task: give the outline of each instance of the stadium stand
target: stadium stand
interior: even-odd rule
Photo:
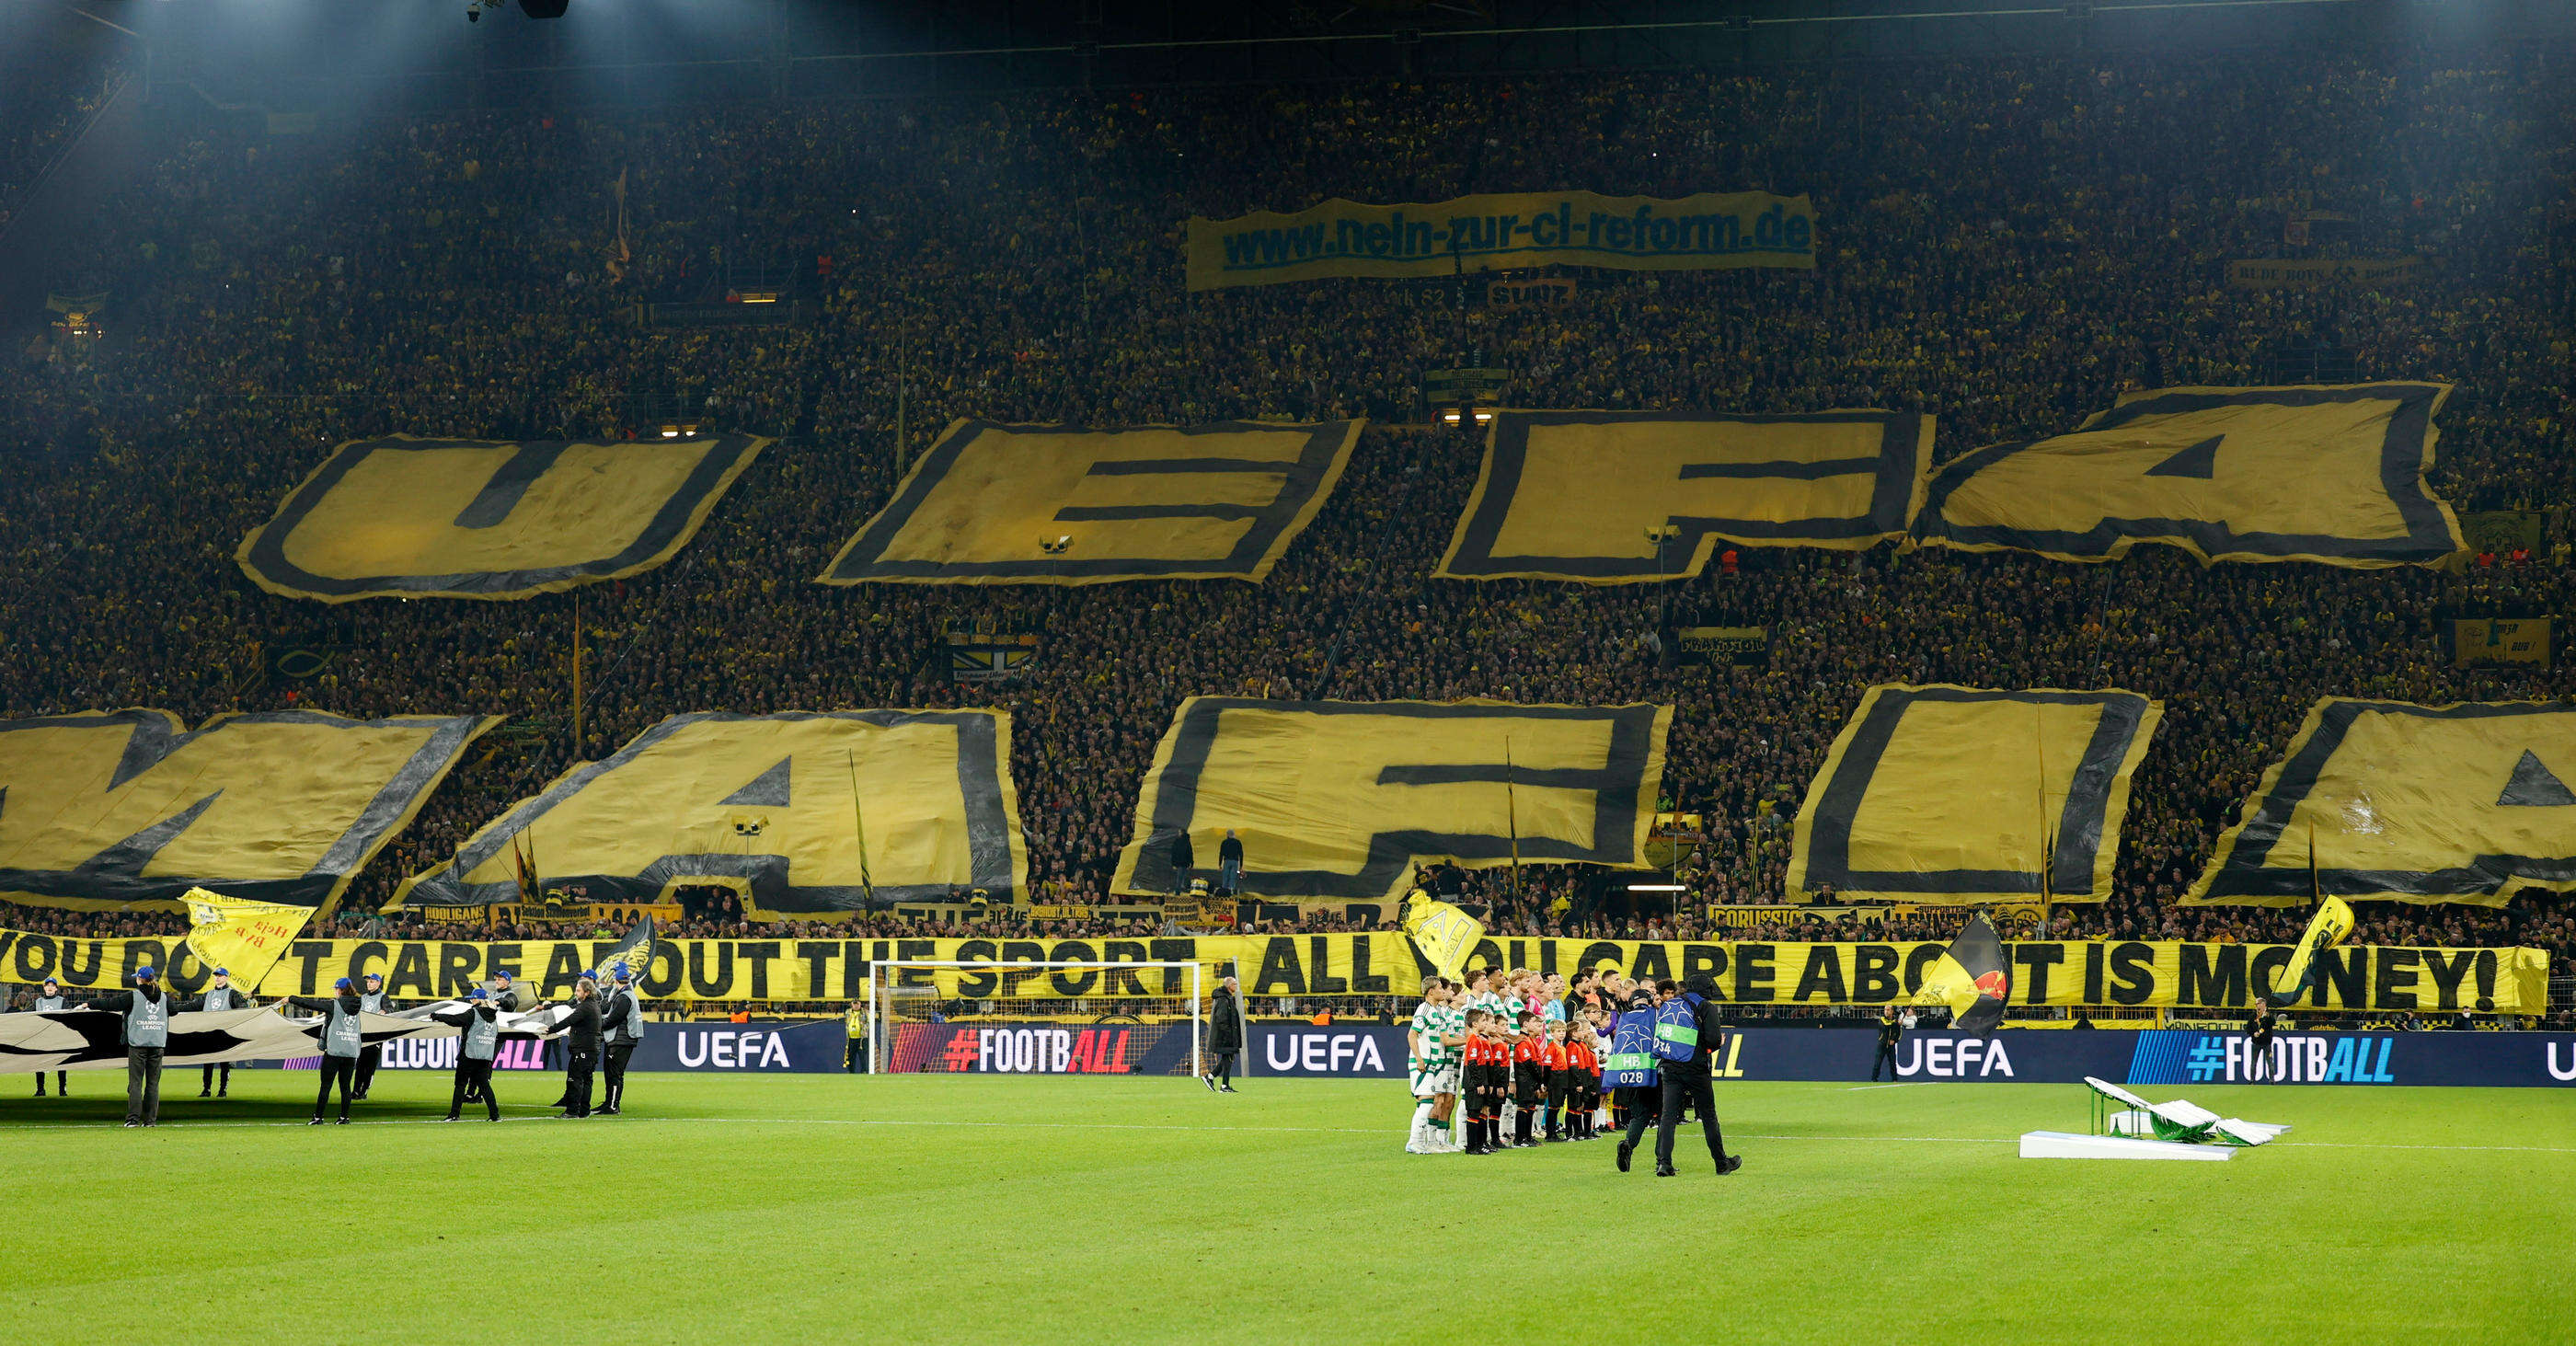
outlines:
[[[2469,63],[2332,55],[2003,60],[1466,84],[1429,82],[522,117],[488,113],[327,126],[311,137],[201,124],[97,220],[80,277],[120,294],[118,348],[84,353],[42,340],[2,353],[0,551],[0,714],[125,707],[511,715],[350,890],[340,927],[368,929],[395,886],[552,776],[679,711],[984,704],[994,693],[951,683],[938,643],[946,623],[983,617],[1044,633],[1033,672],[1006,692],[1032,887],[1064,901],[1104,891],[1159,733],[1190,694],[1676,704],[1664,794],[1710,823],[1679,917],[1606,901],[1569,868],[1468,877],[1507,929],[1698,934],[1692,906],[1778,899],[1799,795],[1865,687],[1891,681],[2139,689],[2168,705],[2136,785],[2110,901],[2058,910],[2057,934],[2240,941],[2295,938],[2299,912],[2174,905],[2318,696],[2546,700],[2576,693],[2569,669],[2456,668],[2442,638],[2451,617],[2570,612],[2571,362],[2546,231],[2576,157],[2576,102],[2540,54],[2501,53]],[[2066,430],[2128,388],[2266,383],[2283,348],[2330,343],[2367,377],[2451,381],[2433,484],[2460,509],[2546,510],[2543,546],[2453,572],[2198,564],[2167,548],[2089,567],[2024,555],[1742,549],[1691,581],[1619,588],[1431,579],[1482,457],[1473,432],[1423,427],[1422,370],[1471,363],[1508,369],[1511,406],[1803,411],[1868,405],[1937,416],[1935,457]],[[1064,588],[823,587],[811,581],[894,488],[897,462],[953,419],[1096,424],[1369,417],[1340,487],[1263,583],[1167,582]],[[330,609],[261,592],[232,563],[233,547],[335,443],[392,432],[540,440],[642,434],[677,416],[777,441],[670,565],[582,591],[509,603],[372,601]],[[1590,275],[1564,306],[1485,307],[1481,282],[1341,280],[1191,295],[1177,283],[1180,221],[1341,197],[1398,201],[1567,186],[1677,196],[1715,184],[1812,195],[1827,246],[1816,270]],[[2492,908],[2365,905],[2356,942],[2537,945],[2576,975],[2576,913],[2552,896]],[[2422,255],[2434,279],[2400,286],[2229,289],[2230,258]],[[1679,623],[1771,628],[1771,666],[1758,676],[1661,667],[1647,641],[1665,604]],[[756,269],[810,308],[804,322],[718,327],[653,323],[638,305],[698,298]],[[59,933],[177,933],[181,918],[7,908],[9,923]],[[2311,207],[2351,217],[2331,240],[2284,248],[2284,215]],[[576,603],[591,648],[578,744],[567,650]],[[603,255],[621,182],[632,258],[616,278]],[[1829,934],[1786,910],[1768,937]],[[718,903],[678,933],[729,932]]]

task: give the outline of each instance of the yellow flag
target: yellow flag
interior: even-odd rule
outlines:
[[[240,988],[256,987],[313,916],[315,908],[268,903],[229,897],[201,888],[191,888],[183,895],[190,914],[189,948],[210,969],[225,969]]]
[[[1457,906],[1432,898],[1420,889],[1413,889],[1408,896],[1403,928],[1440,976],[1453,980],[1462,974],[1464,960],[1484,934],[1484,926]]]
[[[2319,955],[2335,947],[2351,934],[2355,923],[2354,913],[2342,898],[2329,896],[2322,899],[2288,962],[2279,973],[2278,989],[2265,994],[2274,1005],[2293,1004],[2314,982],[2316,960]]]

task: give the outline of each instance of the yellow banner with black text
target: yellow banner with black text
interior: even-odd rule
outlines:
[[[641,982],[648,998],[699,1001],[853,1001],[865,996],[870,966],[880,961],[1198,963],[1237,974],[1248,996],[1414,995],[1425,969],[1410,940],[1399,933],[1378,932],[1305,935],[1057,939],[775,939],[658,941]],[[1940,942],[1694,942],[1485,937],[1465,953],[1465,967],[1521,967],[1564,974],[1607,966],[1639,979],[1711,975],[1727,1003],[1764,1006],[1882,1005],[1907,1002],[1946,945]],[[2014,1005],[2247,1008],[2256,994],[2277,988],[2293,953],[2289,946],[2123,941],[2008,942]],[[295,942],[255,990],[262,997],[323,994],[338,977],[381,973],[397,1001],[454,997],[504,971],[540,998],[559,998],[616,943],[600,940],[508,942],[307,940]],[[2539,1013],[2546,1005],[2547,955],[2540,949],[2349,946],[2318,953],[2310,987],[2294,1004],[2311,1008]],[[183,995],[203,984],[207,969],[174,938],[74,939],[0,929],[0,980],[30,985],[53,975],[75,990],[114,987],[140,965],[160,967]],[[1006,994],[1088,998],[1187,993],[1180,969],[1032,974],[969,969],[907,969],[897,981],[968,999]]]

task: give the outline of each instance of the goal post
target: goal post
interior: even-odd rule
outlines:
[[[1193,1077],[1206,1070],[1208,994],[1214,980],[1207,965],[1195,962],[982,961],[888,960],[870,964],[865,1002],[868,1073],[1111,1074]]]

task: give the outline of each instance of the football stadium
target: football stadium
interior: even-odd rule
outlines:
[[[0,10],[0,1216],[8,1340],[1459,1342],[2576,1341],[2576,678],[2552,642],[2576,586],[2576,6],[2537,0],[18,0]]]

